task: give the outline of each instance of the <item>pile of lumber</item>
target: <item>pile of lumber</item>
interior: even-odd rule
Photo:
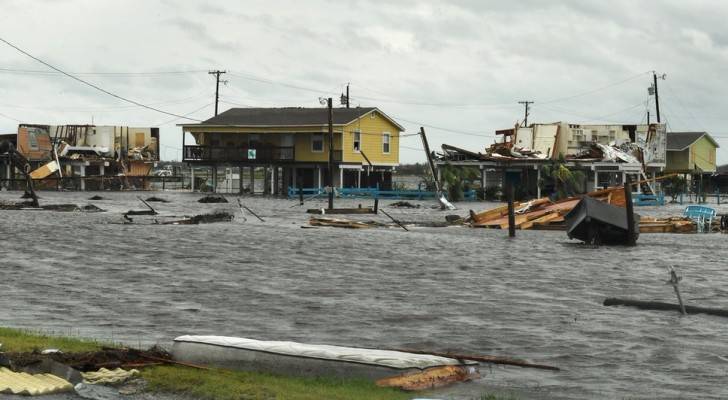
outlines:
[[[515,214],[515,224],[517,229],[565,230],[564,216],[578,204],[582,197],[572,197],[553,202],[548,197],[544,197],[526,202],[514,202]],[[695,223],[689,219],[682,217],[657,218],[653,217],[640,217],[640,233],[692,233],[696,231]],[[498,207],[477,213],[471,210],[469,221],[472,227],[508,229],[508,205],[503,205]],[[615,206],[626,207],[626,199],[624,195],[624,188],[620,186],[590,192],[585,195]]]
[[[553,203],[548,197],[544,197],[526,202],[514,202],[516,229],[564,229],[564,216],[579,203],[581,197],[571,197]],[[469,221],[472,227],[508,229],[508,205],[504,205],[477,213],[471,211]],[[588,193],[586,195],[615,206],[626,207],[623,187],[612,187]]]

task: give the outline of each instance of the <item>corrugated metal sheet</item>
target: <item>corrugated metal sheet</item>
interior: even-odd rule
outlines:
[[[112,384],[121,383],[131,378],[139,376],[140,372],[136,369],[126,370],[119,368],[112,370],[102,368],[97,371],[87,372],[81,372],[84,379],[84,383],[93,384]]]
[[[14,372],[6,368],[0,368],[0,393],[28,395],[42,395],[73,390],[73,385],[69,382],[54,375],[50,374],[42,374],[30,375],[32,374]]]

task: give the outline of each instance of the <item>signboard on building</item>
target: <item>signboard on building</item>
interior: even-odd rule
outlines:
[[[247,153],[248,157],[246,157],[250,160],[255,160],[256,158],[256,149],[248,149]]]

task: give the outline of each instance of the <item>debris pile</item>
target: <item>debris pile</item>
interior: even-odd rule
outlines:
[[[196,215],[191,217],[172,221],[157,222],[164,225],[193,225],[210,223],[229,222],[234,219],[234,215],[225,211],[217,211],[212,213]]]
[[[12,370],[22,370],[39,364],[48,359],[65,365],[81,372],[97,371],[102,368],[122,368],[129,369],[162,364],[172,362],[171,356],[162,348],[155,346],[147,350],[140,350],[128,348],[103,348],[97,351],[87,352],[68,353],[57,351],[44,354],[40,352],[19,353],[9,352],[4,354],[9,361]]]
[[[147,202],[154,202],[169,203],[170,201],[163,198],[153,196],[146,199]]]
[[[565,198],[555,202],[546,197],[524,202],[515,202],[515,223],[516,229],[529,230],[566,230],[565,217],[579,202],[582,196]],[[696,225],[694,221],[686,217],[679,216],[662,218],[641,216],[639,220],[639,233],[695,233]],[[470,216],[467,221],[471,227],[504,229],[508,229],[508,205],[504,205],[479,212],[470,211]],[[625,207],[626,205],[623,187],[612,187],[591,192],[582,195],[618,207]],[[719,222],[716,218],[713,222],[714,229],[719,229]]]
[[[386,226],[387,225],[374,221],[356,221],[345,219],[332,218],[316,217],[310,217],[309,224],[313,226],[323,226],[344,228],[355,229],[363,229]]]
[[[220,196],[208,195],[198,200],[199,203],[228,203],[228,200],[224,197]]]
[[[398,201],[389,205],[389,207],[396,208],[419,208],[422,207],[418,204],[416,205],[411,203],[407,201]]]

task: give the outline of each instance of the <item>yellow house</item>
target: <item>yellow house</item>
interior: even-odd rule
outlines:
[[[217,166],[239,167],[241,177],[244,168],[250,168],[251,180],[255,179],[253,171],[261,167],[265,170],[264,193],[284,194],[288,187],[320,188],[325,186],[329,159],[328,108],[233,108],[198,124],[182,124],[183,134],[183,161],[196,165],[213,167],[213,181],[217,181],[216,176]],[[382,189],[391,189],[391,173],[399,163],[399,137],[404,128],[391,118],[375,107],[333,108],[334,153],[333,182],[336,187],[378,187]],[[189,133],[194,139],[196,144],[187,144],[185,137]],[[246,188],[241,178],[239,188],[242,193]],[[250,182],[247,191],[254,191],[254,181]]]
[[[665,172],[672,173],[701,174],[712,173],[716,171],[716,150],[719,146],[717,142],[706,132],[669,132],[667,135],[667,160]]]

